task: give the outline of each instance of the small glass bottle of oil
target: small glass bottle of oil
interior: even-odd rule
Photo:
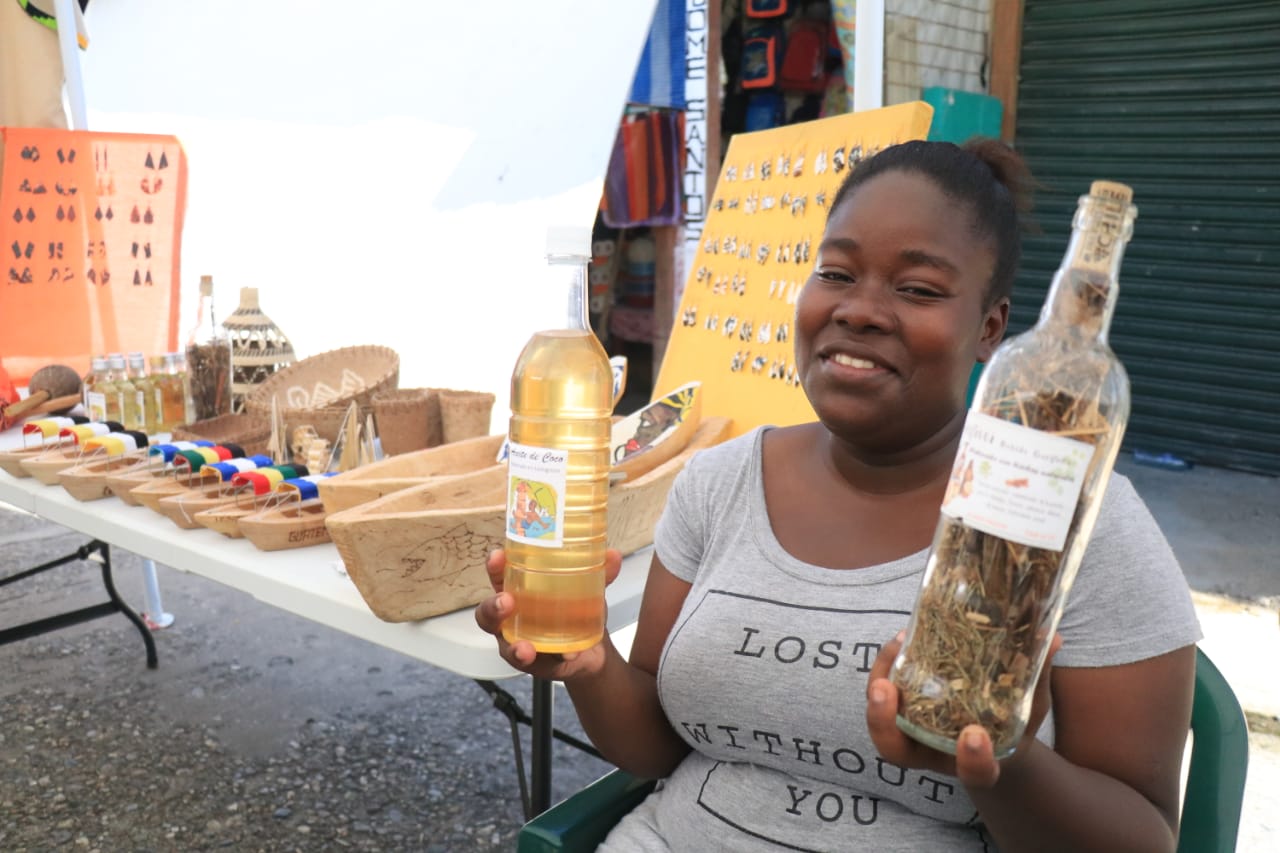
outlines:
[[[147,432],[147,411],[148,405],[147,394],[145,356],[140,352],[130,352],[127,357],[127,384],[119,386],[125,395],[124,409],[126,429]]]
[[[105,403],[105,420],[123,424],[126,420],[124,412],[124,401],[121,388],[122,384],[127,383],[127,373],[125,357],[120,353],[113,353],[108,358],[109,369],[106,380],[100,387],[104,395]]]
[[[108,377],[109,365],[107,356],[93,356],[91,363],[91,370],[86,376],[84,382],[84,407],[86,414],[90,421],[99,422],[106,420],[106,401],[103,389]]]
[[[547,256],[549,268],[565,292],[567,315],[563,328],[535,333],[520,354],[512,374],[509,437],[505,590],[515,597],[515,612],[502,626],[508,641],[529,640],[539,652],[571,652],[588,648],[601,641],[605,626],[604,575],[612,398],[612,370],[604,348],[591,330],[588,318],[587,269],[590,253],[590,230],[555,226],[548,231]]]
[[[166,357],[163,353],[149,357],[150,369],[146,379],[146,430],[148,434],[154,436],[168,431],[164,422],[163,397],[163,385],[166,378]]]

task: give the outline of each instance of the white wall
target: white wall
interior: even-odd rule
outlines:
[[[654,0],[601,3],[594,0],[446,2],[439,0],[261,0],[248,4],[201,0],[94,0],[87,13],[91,44],[81,63],[90,129],[175,134],[189,155],[190,179],[182,258],[183,332],[190,325],[199,275],[213,274],[218,318],[234,310],[241,286],[258,287],[263,310],[288,335],[300,357],[355,344],[389,344],[401,355],[401,387],[434,386],[494,391],[494,431],[505,430],[509,372],[531,332],[560,324],[565,309],[558,293],[540,286],[544,230],[548,223],[592,224],[617,123],[653,10]]]
[[[919,99],[923,88],[937,86],[978,93],[987,93],[989,87],[982,80],[981,69],[987,50],[991,0],[885,0],[885,104],[890,105]]]

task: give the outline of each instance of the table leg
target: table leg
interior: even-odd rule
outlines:
[[[114,586],[111,569],[109,545],[95,540],[91,545],[96,544],[101,558],[103,580],[105,588],[113,606],[135,625],[142,635],[146,650],[147,668],[154,669],[158,668],[158,658],[155,642],[147,623],[134,611],[130,608],[118,594]]]
[[[142,562],[142,570],[145,589],[147,608],[141,615],[149,627],[154,630],[166,628],[173,624],[175,618],[172,614],[165,612],[162,604],[155,563],[152,559],[144,558]]]
[[[491,681],[476,679],[477,683],[491,696],[494,706],[508,718],[511,728],[514,758],[526,820],[532,819],[551,805],[551,755],[553,738],[598,758],[603,757],[591,744],[554,728],[552,709],[552,682],[536,679],[532,680],[532,716],[521,708],[514,696]],[[529,725],[533,734],[532,758],[528,781],[524,770],[524,761],[519,729],[520,724]],[[530,787],[537,793],[531,795]]]
[[[154,639],[145,622],[124,601],[115,589],[111,569],[109,544],[94,539],[71,554],[0,579],[0,587],[13,583],[73,561],[88,561],[95,553],[102,568],[102,579],[109,601],[0,630],[0,645],[18,641],[89,620],[118,613],[125,615],[138,629],[142,635],[146,651],[147,668],[155,669],[158,665],[158,658]]]
[[[530,805],[533,814],[540,814],[551,806],[552,759],[552,735],[554,718],[553,707],[553,682],[534,677],[532,691],[531,728]]]

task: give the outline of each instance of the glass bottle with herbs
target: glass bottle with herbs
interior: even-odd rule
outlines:
[[[903,647],[894,663],[891,677],[901,692],[898,727],[927,746],[953,753],[962,728],[977,722],[990,732],[997,759],[1013,753],[1026,728],[1036,683],[1092,530],[1129,416],[1130,400],[1128,376],[1107,342],[1118,291],[1118,272],[1136,215],[1129,186],[1099,180],[1079,200],[1070,241],[1035,328],[1003,344],[983,373],[963,432],[922,583]]]
[[[186,361],[189,395],[188,415],[191,421],[200,421],[231,413],[231,346],[229,338],[214,319],[212,277],[205,275],[200,279],[200,297],[196,324],[189,337],[186,349]],[[205,317],[209,324],[205,328]]]

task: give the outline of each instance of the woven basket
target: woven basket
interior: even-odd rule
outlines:
[[[295,428],[308,424],[316,425],[317,433],[331,442],[335,441],[342,416],[352,401],[359,403],[362,418],[372,412],[372,398],[376,393],[397,389],[399,373],[399,355],[392,349],[384,346],[368,345],[337,349],[307,358],[279,370],[255,388],[245,400],[245,412],[270,421],[273,397],[285,425],[286,435],[292,435]],[[332,431],[323,430],[317,419],[332,427]],[[335,418],[332,412],[318,413],[320,409],[341,411]]]
[[[492,409],[496,398],[494,394],[480,391],[439,389],[439,402],[442,424],[442,440],[446,444],[465,439],[489,435]]]
[[[439,395],[437,389],[423,388],[379,392],[373,396],[373,412],[384,455],[391,456],[436,446],[442,443],[442,426]]]
[[[269,453],[271,430],[269,420],[246,414],[228,414],[208,419],[174,427],[171,436],[174,441],[187,441],[199,439],[209,440],[219,444],[226,443],[236,444],[244,450],[246,455],[265,454]]]

